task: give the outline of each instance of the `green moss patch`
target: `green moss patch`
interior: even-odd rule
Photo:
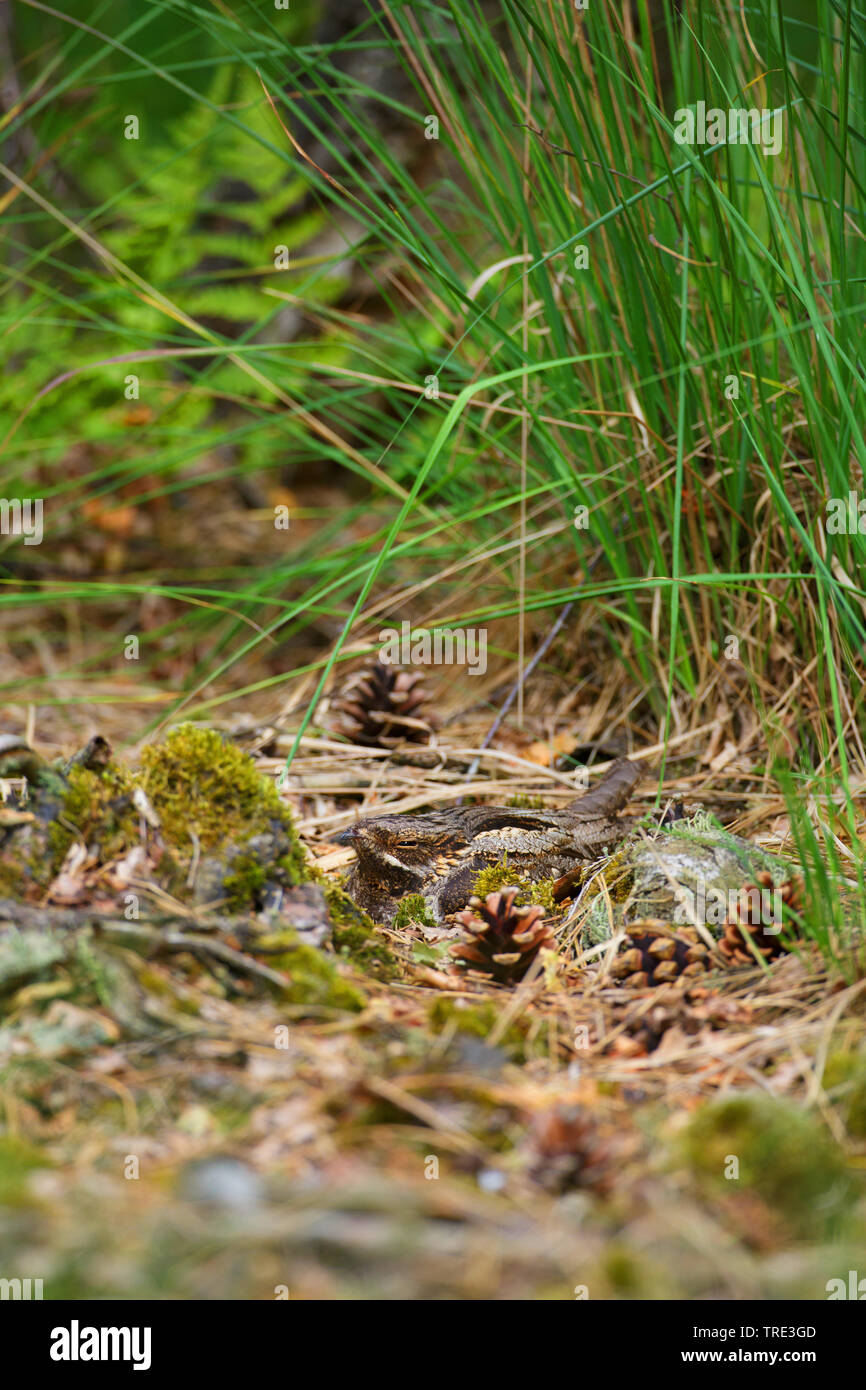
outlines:
[[[848,1134],[852,1140],[861,1143],[866,1139],[866,1054],[860,1051],[848,1050],[831,1053],[824,1069],[823,1088],[837,1106]]]
[[[260,954],[271,969],[285,973],[288,981],[279,993],[288,1003],[354,1012],[362,1010],[366,1002],[360,990],[340,975],[337,962],[320,950],[300,941],[295,930],[289,929],[257,936],[252,950],[254,954]]]
[[[473,882],[472,893],[482,899],[492,892],[500,891],[505,888],[515,887],[519,890],[516,899],[517,905],[538,905],[544,908],[546,914],[551,914],[559,910],[552,893],[554,879],[550,878],[534,881],[516,872],[508,863],[507,854],[501,861],[480,871]]]
[[[141,815],[133,799],[137,787],[143,790],[158,817],[165,847],[159,867],[159,880],[176,896],[187,900],[193,891],[187,886],[188,869],[195,854],[208,869],[206,897],[223,898],[231,912],[258,908],[269,883],[295,887],[310,877],[289,809],[281,803],[274,783],[260,774],[251,758],[212,730],[183,725],[170,732],[165,742],[144,749],[139,770],[133,774],[112,760],[102,771],[74,765],[70,768],[57,815],[47,827],[48,853],[35,881],[50,882],[73,842],[83,843],[96,850],[102,863],[110,863],[141,843]],[[20,881],[9,869],[10,890]]]
[[[458,1032],[486,1041],[499,1022],[503,1006],[493,1002],[481,1002],[477,1004],[467,1004],[460,1000],[444,997],[435,1000],[430,1007],[428,1017],[431,1029],[436,1034]],[[530,1022],[522,1018],[512,1021],[502,1037],[497,1038],[497,1046],[508,1052],[514,1061],[523,1061],[533,1052],[543,1053],[546,1046],[547,1025],[537,1020]]]
[[[139,816],[133,802],[134,781],[129,773],[118,764],[112,763],[101,772],[92,771],[80,766],[71,767],[62,799],[62,809],[58,818],[49,825],[48,835],[53,861],[52,867],[56,872],[73,842],[82,842],[98,850],[102,860],[107,862],[118,857],[139,840]]]
[[[327,882],[322,885],[332,925],[332,940],[335,951],[360,971],[385,981],[397,978],[400,974],[398,962],[369,916],[359,908],[339,885]]]
[[[164,744],[150,746],[143,751],[138,780],[160,818],[166,840],[180,849],[193,850],[192,829],[202,850],[207,851],[230,843],[238,844],[278,827],[286,832],[291,845],[281,864],[290,884],[302,883],[308,876],[303,851],[295,834],[290,811],[280,800],[274,783],[259,773],[251,757],[213,731],[184,724],[170,732]]]
[[[13,1135],[1,1135],[0,1140],[0,1201],[5,1206],[13,1207],[28,1204],[35,1200],[31,1195],[29,1185],[31,1176],[48,1165],[48,1160],[34,1147]]]
[[[815,1235],[841,1219],[856,1197],[856,1187],[846,1167],[844,1154],[828,1133],[819,1118],[788,1103],[757,1093],[745,1093],[704,1105],[692,1119],[684,1136],[684,1154],[700,1183],[730,1194],[742,1188],[753,1190],[765,1203],[783,1216],[792,1229],[804,1236]]]

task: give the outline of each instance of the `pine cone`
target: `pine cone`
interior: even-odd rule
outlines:
[[[670,1028],[678,1025],[683,1032],[694,1036],[700,1029],[702,1022],[693,1017],[693,1012],[681,1001],[655,1005],[627,1022],[624,1032],[617,1036],[608,1049],[609,1054],[620,1057],[634,1057],[645,1056],[655,1051]]]
[[[756,882],[744,885],[740,892],[738,903],[733,915],[725,921],[718,947],[720,954],[730,966],[753,966],[756,962],[756,955],[769,963],[789,950],[791,944],[782,939],[782,931],[792,912],[800,913],[802,909],[803,879],[794,877],[774,887],[772,875],[765,871],[758,874]]]
[[[637,988],[660,985],[680,978],[691,978],[704,972],[707,967],[709,952],[696,932],[689,927],[674,931],[661,921],[643,920],[630,925],[621,949],[610,968],[610,974],[626,987]]]
[[[715,1031],[732,1025],[747,1026],[751,1021],[751,1007],[741,1001],[720,995],[717,991],[693,986],[685,993],[671,989],[656,995],[650,1008],[631,1006],[625,1020],[625,1030],[617,1036],[607,1049],[609,1055],[627,1058],[645,1056],[656,1050],[669,1030],[676,1027],[681,1033],[691,1037],[707,1031]]]
[[[419,712],[428,698],[421,673],[393,668],[376,660],[355,673],[332,701],[332,709],[336,712],[335,729],[356,743],[368,747],[391,748],[401,742],[428,743],[436,723],[432,716],[419,717]]]
[[[511,887],[489,893],[484,901],[477,897],[470,898],[469,907],[456,915],[456,920],[466,927],[471,936],[469,941],[452,945],[449,950],[460,966],[484,972],[500,983],[512,983],[523,978],[543,947],[552,947],[554,940],[552,928],[542,920],[544,910],[539,906],[514,906],[519,888]]]
[[[537,1115],[533,1123],[529,1143],[531,1157],[529,1175],[549,1192],[559,1194],[574,1188],[590,1189],[601,1195],[610,1191],[616,1178],[615,1160],[618,1155],[615,1146],[586,1107],[562,1104]]]

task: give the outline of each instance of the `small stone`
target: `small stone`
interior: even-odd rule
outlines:
[[[263,1181],[254,1170],[238,1159],[222,1156],[198,1161],[188,1166],[183,1173],[181,1184],[182,1193],[189,1200],[237,1210],[250,1210],[262,1204],[265,1194]]]
[[[502,1191],[506,1186],[507,1182],[507,1178],[505,1174],[499,1170],[491,1169],[484,1169],[479,1172],[477,1180],[480,1187],[485,1191],[491,1193],[497,1193]]]

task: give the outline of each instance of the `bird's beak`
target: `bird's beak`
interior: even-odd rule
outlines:
[[[352,825],[333,837],[332,842],[338,845],[353,847],[357,838],[357,827]]]

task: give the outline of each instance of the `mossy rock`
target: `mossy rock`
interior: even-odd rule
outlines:
[[[52,871],[56,872],[72,844],[82,842],[98,850],[101,860],[107,862],[120,856],[139,840],[139,815],[133,803],[134,782],[131,774],[117,763],[113,762],[100,773],[81,766],[73,766],[69,772],[60,815],[49,827],[49,843],[52,854]]]
[[[857,1196],[857,1188],[846,1166],[844,1154],[817,1116],[784,1101],[756,1092],[746,1092],[706,1104],[693,1116],[682,1139],[683,1153],[700,1185],[721,1195],[748,1188],[781,1215],[793,1232],[805,1237],[823,1233],[840,1224]]]
[[[297,933],[289,928],[275,932],[258,935],[248,948],[252,954],[260,954],[270,969],[286,973],[286,985],[279,990],[280,996],[285,1002],[296,1005],[308,1005],[316,1010],[325,1009],[353,1012],[358,1012],[365,1007],[365,997],[355,985],[342,977],[337,962],[321,950],[300,941]]]
[[[13,928],[4,931],[0,937],[0,996],[13,992],[26,983],[44,976],[66,958],[67,948],[62,939],[54,933],[31,930],[21,931]]]
[[[656,831],[650,839],[629,838],[604,870],[605,882],[610,882],[611,890],[607,895],[599,891],[584,922],[584,930],[591,945],[609,939],[626,919],[656,918],[675,925],[693,925],[696,919],[718,935],[730,904],[735,903],[740,889],[760,872],[769,871],[777,884],[794,874],[797,866],[725,831],[712,817],[704,813]]]
[[[360,972],[384,981],[394,980],[400,973],[398,961],[368,914],[360,909],[339,885],[325,882],[322,886],[332,925],[332,942],[334,950]]]
[[[158,814],[166,841],[188,861],[194,851],[193,831],[201,851],[209,852],[231,845],[244,857],[245,849],[260,836],[285,841],[274,861],[283,882],[292,885],[306,881],[309,875],[303,851],[295,832],[290,811],[280,800],[274,783],[257,771],[253,759],[214,731],[186,724],[171,731],[164,744],[150,746],[143,751],[138,781]],[[246,849],[246,862],[233,864],[231,891],[237,906],[261,887],[261,878],[254,870],[253,860],[261,861],[255,847]]]
[[[113,760],[100,770],[71,764],[60,799],[51,807],[47,825],[26,826],[0,858],[0,887],[20,897],[30,881],[44,886],[56,875],[70,846],[79,841],[97,851],[101,863],[110,863],[141,843],[140,813],[133,800],[137,787],[144,792],[158,817],[165,846],[159,867],[159,882],[181,900],[222,900],[232,912],[261,907],[268,885],[293,886],[306,882],[311,875],[288,808],[281,803],[274,783],[259,773],[252,759],[214,731],[183,724],[170,732],[164,743],[145,748],[138,772],[131,772]],[[201,856],[194,889],[187,886],[188,870],[194,855]]]
[[[11,806],[20,808],[27,819],[17,824],[0,825],[0,895],[20,899],[41,897],[39,890],[52,880],[63,856],[55,839],[55,829],[63,813],[68,784],[61,774],[52,772],[52,782],[29,782],[27,801],[23,804],[12,798]],[[73,830],[66,841],[66,847],[76,838]]]
[[[0,734],[0,779],[26,779],[31,797],[35,791],[41,790],[55,795],[61,793],[63,786],[63,775],[25,742],[24,737]]]
[[[159,866],[159,882],[181,900],[224,900],[233,912],[260,907],[268,885],[293,886],[309,881],[310,873],[288,808],[281,803],[274,783],[257,771],[253,759],[215,732],[188,724],[170,731],[164,743],[145,748],[138,772],[131,772],[113,760],[97,770],[72,762],[65,777],[59,774],[50,791],[36,789],[32,801],[35,821],[0,835],[0,891],[21,898],[32,884],[42,888],[54,879],[71,845],[81,842],[97,852],[101,863],[111,863],[141,843],[141,816],[133,798],[140,787],[158,815],[165,848]],[[196,890],[187,886],[188,870],[194,855],[200,856]]]

